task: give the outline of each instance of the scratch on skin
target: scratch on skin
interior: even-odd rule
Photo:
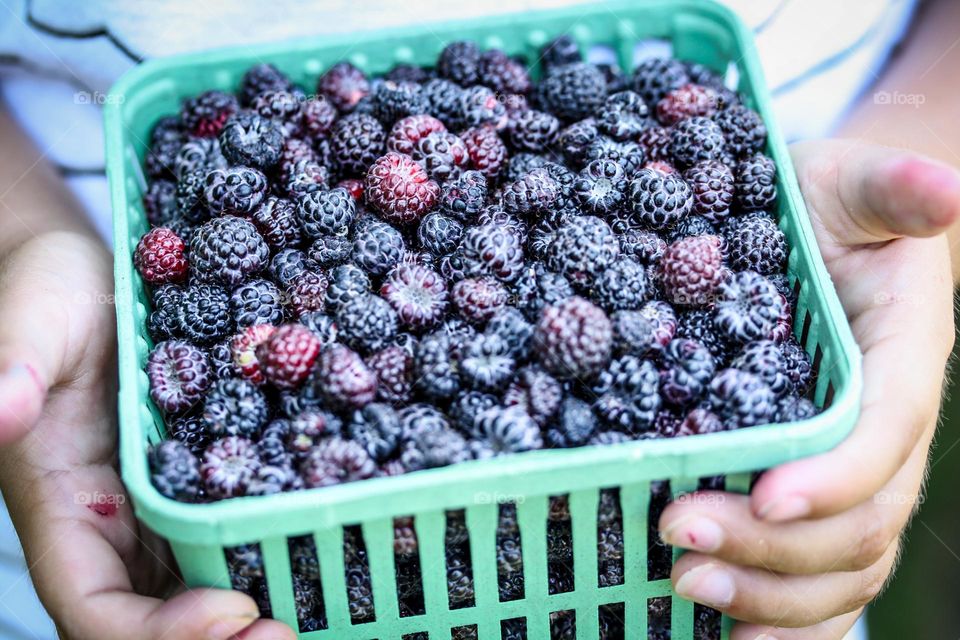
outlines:
[[[117,514],[118,507],[115,503],[102,503],[100,504],[94,504],[88,505],[86,507],[101,517],[111,517]]]

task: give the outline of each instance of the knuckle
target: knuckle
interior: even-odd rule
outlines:
[[[861,605],[864,605],[878,597],[885,586],[887,580],[887,576],[877,571],[866,571],[862,580],[861,594],[862,600]]]
[[[878,515],[869,519],[859,541],[851,562],[853,570],[866,570],[881,559],[889,546],[891,539],[882,518]]]
[[[857,609],[866,605],[875,599],[882,592],[887,580],[887,573],[872,568],[861,572],[859,586],[851,602],[848,611]]]
[[[758,541],[756,548],[757,555],[762,561],[763,567],[770,571],[791,571],[796,569],[796,556],[782,545],[776,544],[765,538],[763,538]]]

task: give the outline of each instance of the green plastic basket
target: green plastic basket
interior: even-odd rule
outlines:
[[[748,492],[752,471],[829,449],[847,436],[858,415],[861,390],[861,357],[819,253],[784,141],[778,131],[749,30],[728,10],[709,1],[626,1],[492,17],[459,24],[431,25],[207,52],[151,61],[137,67],[118,82],[106,110],[107,163],[114,210],[120,381],[119,404],[122,473],[140,521],[169,541],[187,585],[230,587],[224,548],[258,542],[263,555],[273,616],[297,628],[287,538],[312,534],[317,550],[328,629],[302,634],[303,639],[396,639],[423,631],[433,640],[447,640],[455,627],[475,624],[479,639],[500,638],[502,620],[525,617],[528,639],[550,638],[550,612],[573,610],[579,639],[598,638],[598,609],[611,604],[624,618],[626,639],[647,638],[647,601],[652,598],[669,598],[673,639],[693,639],[693,605],[673,596],[668,576],[648,576],[647,555],[656,534],[648,531],[651,480],[669,480],[673,495],[696,489],[700,477],[726,474],[726,489]],[[465,38],[537,61],[539,48],[553,36],[570,33],[583,47],[607,46],[622,68],[632,69],[635,44],[652,38],[671,43],[674,55],[723,72],[734,67],[739,89],[766,120],[770,132],[767,152],[779,165],[779,223],[790,242],[789,275],[798,297],[795,328],[818,373],[813,400],[825,410],[812,420],[671,440],[633,442],[614,446],[545,451],[309,491],[199,505],[177,503],[161,496],[150,484],[145,454],[148,445],[165,437],[162,417],[149,399],[145,363],[151,344],[145,325],[150,297],[132,263],[132,249],[148,227],[141,201],[145,185],[140,167],[152,125],[162,116],[176,113],[182,99],[210,88],[235,90],[244,71],[255,62],[271,61],[305,87],[312,87],[323,70],[345,58],[372,74],[383,72],[399,62],[431,65],[446,42]],[[425,615],[402,617],[398,606],[393,549],[393,517],[413,516],[420,549]],[[618,489],[624,529],[624,584],[599,589],[597,575],[597,506],[601,489]],[[574,556],[574,591],[548,595],[546,537],[549,496],[569,495]],[[498,501],[515,502],[521,534],[525,591],[523,599],[499,602],[495,556]],[[449,511],[465,511],[476,605],[452,610],[448,602],[444,561],[444,534]],[[344,580],[343,526],[360,526],[367,551],[375,604],[375,622],[351,624]]]

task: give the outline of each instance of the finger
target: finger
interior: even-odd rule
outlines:
[[[842,640],[853,626],[862,614],[862,609],[824,621],[809,627],[793,629],[745,623],[738,623],[731,630],[730,640]]]
[[[819,215],[819,219],[839,244],[846,246],[882,242],[903,236],[930,237],[942,232],[960,218],[960,174],[949,166],[907,151],[851,140],[801,142],[792,147],[801,188],[810,206],[820,213],[836,211],[835,201],[843,205],[839,215]]]
[[[67,343],[67,327],[64,303],[47,294],[42,280],[46,277],[37,273],[29,264],[34,254],[42,247],[26,247],[16,252],[0,271],[0,408],[0,444],[4,444],[20,437],[35,424],[39,417],[47,391],[55,382],[62,366]]]
[[[279,622],[272,620],[259,620],[236,635],[237,640],[294,640],[298,637],[288,626]]]
[[[675,591],[682,597],[720,610],[737,620],[758,624],[785,627],[807,627],[831,618],[857,610],[877,596],[885,583],[897,554],[897,545],[893,543],[878,563],[862,572],[839,572],[805,576],[778,574],[758,569],[730,564],[695,552],[686,553],[675,563],[671,576]]]
[[[137,595],[124,591],[113,591],[89,596],[79,607],[86,614],[83,619],[76,615],[61,623],[71,640],[119,640],[130,637],[129,629],[138,629],[137,637],[146,640],[231,640],[257,621],[260,613],[250,596],[234,591],[216,589],[200,589],[187,591],[167,601]]]
[[[863,355],[863,391],[860,416],[852,433],[833,451],[777,467],[764,474],[752,490],[753,512],[774,522],[830,515],[859,504],[877,492],[902,465],[922,435],[932,429],[938,415],[946,363],[953,344],[953,313],[951,280],[945,240],[942,236],[928,240],[902,239],[883,247],[882,259],[888,268],[875,275],[868,264],[856,275],[851,264],[838,275],[838,285]],[[877,304],[875,298],[877,291],[893,292],[893,304]],[[911,243],[930,245],[912,254],[906,251]]]
[[[34,368],[26,362],[27,358],[9,354],[6,358],[0,357],[0,360],[6,360],[5,368],[0,371],[0,445],[16,440],[29,430],[39,418],[47,388],[43,380]]]
[[[777,467],[764,473],[751,491],[751,503],[756,516],[775,522],[833,515],[871,498],[901,468],[919,441],[929,442],[936,424],[945,369],[950,341],[937,339],[937,317],[947,315],[948,298],[927,303],[925,322],[929,323],[928,330],[922,330],[912,324],[896,323],[884,329],[872,345],[868,339],[862,340],[865,351],[863,361],[864,383],[860,417],[852,433],[832,451]],[[945,307],[937,312],[929,310],[938,305]]]
[[[113,305],[103,303],[109,300],[112,258],[102,244],[95,240],[70,233],[50,233],[32,239],[17,248],[0,266],[0,408],[0,445],[16,439],[34,426],[48,394],[76,382],[76,372],[90,369],[91,363],[112,359],[115,346]],[[96,381],[105,391],[109,385]]]
[[[752,513],[749,496],[716,492],[699,492],[676,500],[665,509],[660,518],[661,537],[670,545],[701,552],[731,563],[785,573],[802,574],[863,570],[876,563],[903,528],[917,502],[918,493],[926,467],[928,443],[922,440],[915,447],[909,459],[879,494],[847,511],[830,517],[785,523],[772,523],[758,518]]]
[[[137,629],[137,637],[146,640],[228,640],[252,624],[260,616],[255,603],[248,595],[224,589],[201,589],[186,591],[167,601],[134,593],[126,565],[116,549],[93,523],[81,520],[60,520],[48,518],[52,525],[41,528],[28,528],[30,535],[24,539],[24,548],[38,594],[53,618],[71,640],[124,640],[130,637],[130,629]]]

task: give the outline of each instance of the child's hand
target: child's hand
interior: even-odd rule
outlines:
[[[101,244],[74,233],[51,233],[36,237],[14,250],[0,266],[0,444],[0,486],[21,539],[37,591],[64,637],[73,640],[199,640],[276,640],[295,637],[287,627],[270,620],[257,620],[257,607],[249,597],[234,591],[212,589],[187,591],[172,570],[173,560],[162,543],[139,528],[117,472],[115,333],[111,255]]]
[[[691,500],[669,506],[660,520],[661,535],[670,543],[689,550],[673,569],[673,584],[682,595],[725,611],[738,620],[732,640],[752,640],[765,633],[764,638],[825,640],[842,638],[864,606],[880,592],[895,564],[900,535],[917,502],[938,414],[945,367],[954,339],[952,286],[948,243],[942,232],[960,217],[960,176],[951,169],[899,151],[853,142],[830,141],[796,145],[793,156],[823,254],[864,355],[864,392],[861,416],[853,433],[831,452],[778,467],[764,474],[748,497],[723,493],[724,500]]]

